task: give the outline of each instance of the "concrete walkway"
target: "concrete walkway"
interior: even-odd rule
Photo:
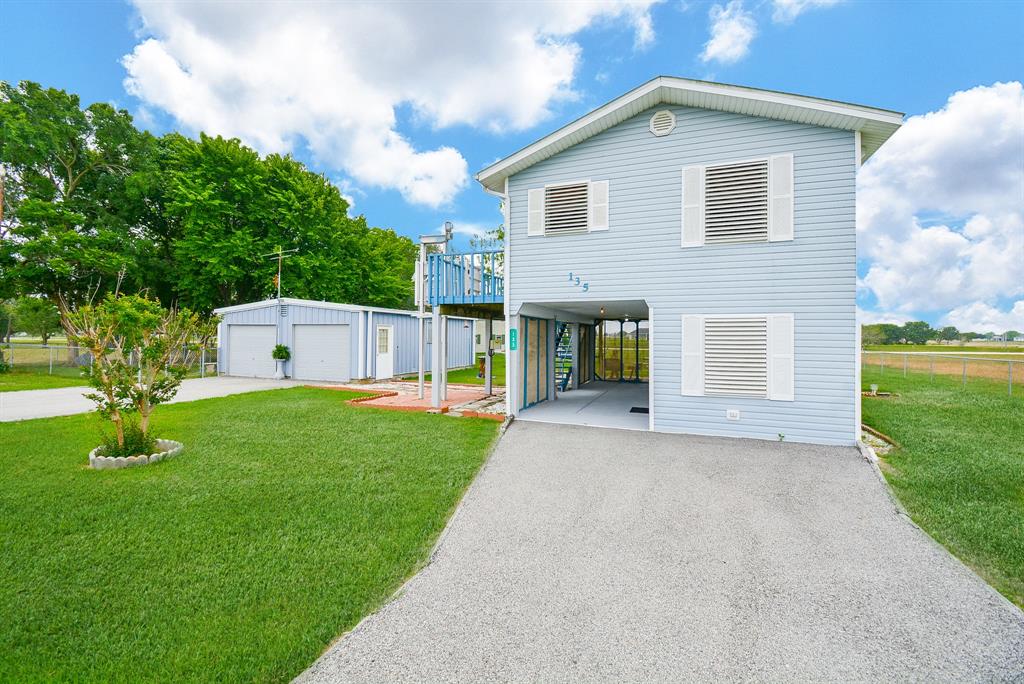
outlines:
[[[90,390],[85,387],[68,387],[52,389],[0,392],[0,422],[59,416],[90,412],[95,409],[95,404],[83,395]],[[300,385],[305,383],[287,380],[279,381],[267,379],[228,377],[212,377],[201,379],[185,379],[178,393],[170,403],[176,403],[248,392],[282,388]]]
[[[364,621],[297,679],[301,682],[416,681],[1021,681],[1024,661],[1024,615],[897,512],[872,467],[854,449],[683,436],[518,422],[512,425],[450,523],[430,565],[408,583],[398,598]]]

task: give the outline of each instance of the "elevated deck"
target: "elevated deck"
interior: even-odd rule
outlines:
[[[504,317],[504,279],[503,275],[504,253],[498,250],[455,254],[429,254],[427,264],[427,301],[429,305],[447,315],[458,315],[479,318],[499,319]]]

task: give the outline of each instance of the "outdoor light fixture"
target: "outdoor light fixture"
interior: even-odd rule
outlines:
[[[604,307],[601,307],[600,310],[600,314],[603,315],[605,314],[605,310]]]

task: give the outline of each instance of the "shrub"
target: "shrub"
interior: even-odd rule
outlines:
[[[272,354],[272,359],[283,361],[288,361],[290,358],[290,350],[288,346],[280,344],[277,344],[274,348]]]
[[[101,431],[101,447],[98,455],[111,458],[143,455],[148,455],[156,452],[157,446],[156,439],[142,430],[137,421],[131,420],[125,420],[122,427],[123,431],[123,442],[119,442],[117,433]]]

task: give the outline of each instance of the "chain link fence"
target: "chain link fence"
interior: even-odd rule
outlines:
[[[82,369],[92,364],[92,354],[86,349],[77,346],[16,343],[0,345],[3,361],[15,371],[71,377],[80,377]],[[204,377],[218,374],[218,348],[183,348],[174,363],[187,367],[187,377]]]
[[[959,378],[963,388],[968,387],[968,380],[983,380],[1005,383],[1008,395],[1013,396],[1016,389],[1019,393],[1024,387],[1024,356],[1015,356],[1003,359],[995,355],[952,354],[919,352],[894,352],[862,351],[862,367],[876,369],[882,377],[890,373],[906,377],[907,373],[928,374],[930,378],[942,376]]]

